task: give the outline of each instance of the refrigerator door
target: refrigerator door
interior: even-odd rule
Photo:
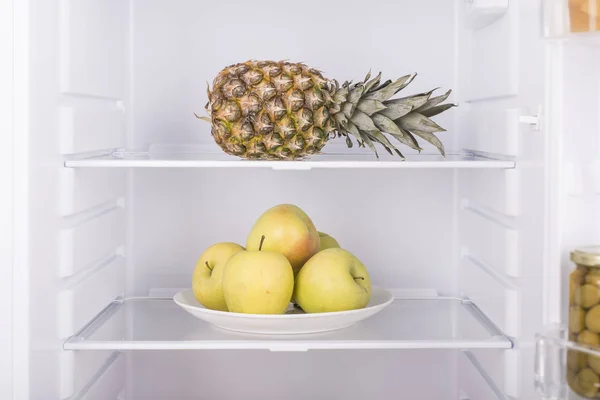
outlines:
[[[543,399],[580,399],[567,385],[567,350],[580,350],[590,356],[596,356],[600,353],[583,347],[575,341],[569,341],[566,330],[560,327],[568,322],[569,294],[569,273],[575,268],[568,256],[577,247],[600,244],[600,228],[596,221],[600,220],[600,99],[600,26],[598,18],[600,3],[596,0],[544,0],[544,33],[546,44],[547,97],[545,122],[548,140],[548,165],[546,177],[548,184],[546,203],[548,208],[544,268],[544,324],[551,327],[541,331],[537,338],[536,351],[535,384]]]

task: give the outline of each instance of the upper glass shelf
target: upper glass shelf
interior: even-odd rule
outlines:
[[[408,155],[404,161],[397,156],[381,154],[379,160],[373,154],[321,154],[302,161],[272,161],[244,160],[221,153],[163,153],[141,152],[116,152],[106,155],[65,161],[65,166],[71,168],[267,168],[275,170],[346,169],[378,169],[421,168],[445,169],[450,168],[468,168],[508,169],[515,167],[515,162],[511,160],[502,160],[467,154],[449,154],[445,156],[428,154]]]

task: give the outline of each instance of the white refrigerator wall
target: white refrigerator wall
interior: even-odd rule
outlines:
[[[18,243],[27,248],[19,248],[17,268],[28,268],[28,284],[14,287],[22,300],[17,311],[16,329],[20,332],[19,341],[25,340],[28,345],[19,347],[15,358],[28,363],[28,369],[18,368],[21,378],[14,388],[15,398],[56,399],[84,397],[109,399],[120,388],[113,382],[103,386],[103,396],[93,383],[109,366],[120,366],[118,354],[64,352],[61,348],[64,340],[75,333],[117,296],[124,295],[125,281],[124,251],[126,226],[125,171],[86,171],[63,168],[64,160],[74,154],[98,152],[125,145],[128,101],[128,39],[129,4],[121,1],[37,1],[19,2],[20,13],[19,28],[28,33],[20,38],[19,47],[27,50],[21,72],[27,72],[26,84],[18,86],[20,96],[27,96],[26,128],[18,131],[28,136],[18,138],[25,148],[27,166],[21,170],[24,188],[16,206],[26,213],[15,213],[15,226],[21,226]]]
[[[436,289],[448,294],[457,292],[453,214],[455,203],[453,171],[318,171],[290,172],[225,170],[133,171],[130,200],[132,239],[128,253],[133,279],[128,282],[128,294],[147,295],[157,288],[188,287],[195,260],[208,245],[222,240],[243,243],[250,228],[260,213],[275,204],[287,202],[301,206],[320,229],[333,235],[367,265],[375,283],[385,287]],[[326,2],[308,1],[291,8],[276,1],[245,2],[229,1],[209,4],[187,0],[179,0],[166,7],[163,1],[136,3],[133,8],[133,102],[130,147],[141,150],[160,143],[192,144],[215,148],[208,124],[194,118],[193,113],[204,113],[206,85],[224,66],[251,58],[300,60],[322,69],[327,77],[360,80],[370,70],[383,72],[387,78],[418,71],[419,75],[409,89],[413,94],[439,86],[446,90],[455,87],[455,10],[453,2],[431,0],[416,3],[376,1],[369,6],[382,17],[379,24],[364,19],[365,2]],[[202,387],[200,396],[209,399],[235,399],[244,392],[267,399],[330,398],[334,396],[386,398],[389,393],[400,392],[416,399],[458,398],[455,372],[457,352],[414,351],[366,352],[311,352],[299,354],[233,351],[229,352],[159,352],[129,353],[127,396],[133,398],[190,398],[198,394],[197,384]],[[449,113],[438,119],[449,131],[441,135],[449,149],[453,149],[455,116]],[[343,40],[332,44],[322,33],[333,19],[349,27],[338,31]],[[148,379],[150,373],[162,376],[160,381]],[[221,383],[222,379],[239,383],[233,386]]]
[[[472,13],[459,13],[459,37],[460,121],[460,146],[477,152],[499,154],[513,158],[517,161],[517,169],[486,172],[475,170],[458,171],[457,183],[457,208],[459,260],[459,292],[471,298],[502,331],[515,339],[515,348],[498,354],[478,351],[463,352],[460,363],[472,367],[459,369],[459,384],[465,395],[472,399],[502,398],[535,399],[533,383],[533,337],[542,328],[544,243],[546,208],[544,197],[548,182],[545,175],[547,155],[545,131],[523,122],[536,118],[544,104],[545,66],[545,43],[541,34],[541,1],[509,1],[507,13],[488,26],[480,27],[471,20],[477,17],[477,2],[472,2]],[[482,374],[489,379],[491,391],[487,392],[476,381]],[[499,6],[503,1],[491,2]]]
[[[29,227],[29,334],[31,398],[197,398],[200,390],[206,398],[233,398],[245,386],[268,399],[322,393],[326,399],[343,389],[348,396],[371,392],[384,399],[391,391],[413,399],[481,399],[490,394],[522,390],[504,371],[517,364],[523,381],[527,380],[529,358],[517,352],[468,353],[431,351],[267,353],[263,352],[63,352],[60,345],[117,296],[144,296],[164,288],[187,287],[196,257],[212,242],[227,240],[244,242],[245,234],[261,211],[283,201],[303,206],[319,228],[334,235],[366,263],[376,284],[392,288],[430,288],[445,293],[475,295],[494,322],[514,335],[532,338],[542,294],[535,276],[541,275],[543,235],[544,145],[539,133],[520,126],[517,119],[542,103],[543,58],[535,25],[538,2],[521,0],[502,21],[476,32],[463,30],[462,1],[433,0],[419,1],[307,1],[292,7],[271,0],[214,2],[147,0],[29,0],[31,65],[28,150],[30,158]],[[340,171],[145,170],[65,169],[64,158],[101,153],[113,148],[145,149],[156,144],[212,145],[208,126],[194,117],[206,103],[205,86],[223,66],[250,58],[287,58],[312,64],[338,80],[362,79],[369,69],[384,71],[387,78],[418,71],[419,75],[407,90],[415,93],[437,87],[459,89],[452,99],[462,106],[436,119],[449,131],[440,135],[449,150],[464,148],[516,157],[524,166],[516,171],[455,172],[450,170]],[[504,252],[471,236],[479,229],[500,241]],[[492,61],[509,63],[484,79]],[[495,57],[484,52],[486,42],[500,48]],[[336,41],[324,39],[323,31],[333,35]],[[332,20],[342,26],[329,28]]]

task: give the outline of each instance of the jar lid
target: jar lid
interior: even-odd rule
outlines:
[[[577,264],[591,267],[596,266],[600,266],[600,246],[587,246],[578,248],[571,252],[571,260]]]

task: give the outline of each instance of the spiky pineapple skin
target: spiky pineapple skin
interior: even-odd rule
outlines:
[[[212,90],[207,90],[209,101],[205,106],[211,118],[199,117],[210,122],[212,135],[217,144],[227,153],[248,159],[285,160],[301,159],[319,152],[330,137],[345,137],[348,148],[353,146],[352,137],[361,148],[367,146],[379,157],[375,144],[381,145],[388,153],[404,157],[398,148],[389,140],[388,136],[416,151],[421,151],[417,137],[435,146],[441,154],[445,156],[444,145],[434,133],[446,131],[430,118],[457,105],[445,103],[452,91],[432,98],[434,90],[399,98],[395,96],[412,82],[416,75],[406,75],[394,80],[381,81],[381,73],[371,79],[371,72],[361,81],[354,83],[347,81],[340,86],[336,80],[328,80],[317,70],[300,63],[252,60],[227,67],[220,72],[214,80]]]
[[[282,160],[300,159],[319,152],[326,143],[328,137],[335,132],[336,125],[331,116],[331,108],[335,108],[332,98],[335,92],[335,88],[332,82],[324,78],[320,72],[301,63],[266,61],[248,61],[226,67],[214,78],[212,90],[208,90],[209,102],[206,107],[211,117],[212,127],[211,132],[215,141],[226,153],[244,158],[253,159]]]

